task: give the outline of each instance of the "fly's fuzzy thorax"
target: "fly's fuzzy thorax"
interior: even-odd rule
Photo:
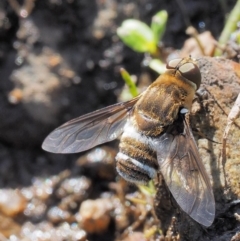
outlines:
[[[178,115],[180,108],[185,108],[189,110],[191,109],[192,102],[195,93],[195,89],[189,83],[179,80],[174,76],[168,73],[160,76],[145,92],[140,100],[136,104],[133,111],[133,115],[134,123],[136,127],[139,131],[147,136],[155,137],[160,135],[165,127],[172,124],[176,119]]]

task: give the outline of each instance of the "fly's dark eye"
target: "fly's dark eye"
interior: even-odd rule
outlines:
[[[169,69],[175,69],[182,60],[183,59],[175,59],[171,60],[167,63],[166,68]]]
[[[192,60],[190,56],[189,58],[178,59],[174,59],[169,61],[166,66],[167,69],[176,70],[174,71],[179,71],[184,78],[196,84],[197,89],[198,89],[201,83],[201,75],[200,71],[198,67],[193,60]]]
[[[201,74],[199,69],[197,65],[191,62],[187,62],[180,66],[179,69],[178,69],[183,77],[196,84],[197,88],[198,89],[201,83]]]

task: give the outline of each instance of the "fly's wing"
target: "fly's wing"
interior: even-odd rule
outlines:
[[[154,141],[154,148],[157,153],[157,157],[161,172],[167,185],[175,199],[183,211],[187,213],[192,218],[199,223],[207,227],[211,225],[215,216],[215,202],[210,182],[201,159],[193,136],[190,128],[186,120],[183,120],[183,134],[179,133],[178,129],[173,127],[171,131],[166,132]]]
[[[116,104],[96,111],[82,116],[65,123],[61,126],[56,129],[47,136],[42,145],[42,148],[47,151],[55,153],[74,153],[84,151],[89,149],[100,144],[116,139],[122,132],[129,112],[140,97],[139,95],[138,97],[126,102]]]

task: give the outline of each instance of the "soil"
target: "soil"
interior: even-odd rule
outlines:
[[[123,198],[126,193],[136,192],[136,199],[143,199],[136,189],[115,177],[114,156],[117,151],[117,141],[92,151],[78,154],[62,155],[47,153],[40,148],[45,137],[56,127],[73,118],[116,102],[124,84],[119,73],[120,66],[126,68],[131,74],[136,75],[139,79],[146,75],[152,82],[157,75],[141,63],[145,55],[134,52],[123,44],[116,35],[116,30],[126,18],[137,18],[149,24],[153,15],[158,11],[164,9],[169,13],[169,19],[162,42],[163,48],[175,50],[182,48],[188,36],[185,32],[187,26],[190,22],[200,33],[208,30],[217,40],[223,28],[225,16],[232,8],[236,1],[204,0],[200,1],[188,0],[182,1],[128,0],[88,0],[43,0],[39,1],[29,0],[22,1],[10,0],[2,0],[0,4],[0,130],[0,186],[2,193],[0,197],[0,240],[156,240],[163,240],[152,235],[149,239],[143,233],[143,229],[158,227],[158,223],[138,201],[135,208],[132,204],[125,205]],[[239,224],[234,216],[227,216],[239,211],[239,206],[229,206],[227,214],[219,214],[222,207],[219,203],[217,224],[211,229],[206,231],[193,224],[184,229],[181,240],[238,240]],[[227,91],[234,93],[225,105],[230,109],[238,93],[239,79]],[[133,233],[127,234],[127,228],[140,217],[149,218],[150,221],[137,223]],[[238,187],[233,189],[226,203],[240,197]],[[222,192],[218,192],[222,185],[219,179],[214,190],[218,190],[216,199],[220,204]],[[90,199],[95,200],[83,205],[90,207],[90,213],[85,213],[80,207]],[[237,175],[233,182],[228,175],[229,186],[240,185]],[[200,128],[205,127],[204,113],[200,112]],[[227,168],[235,175],[228,161],[226,161]],[[216,126],[211,122],[210,127],[221,129],[222,125]],[[178,240],[173,231],[170,240]],[[22,6],[27,6],[29,13],[24,12]],[[189,227],[197,230],[195,234],[189,231]],[[200,147],[204,150],[204,143],[200,143]],[[221,94],[217,92],[217,98],[221,98]],[[232,142],[238,138],[236,133]],[[208,112],[213,111],[210,106]],[[218,140],[221,134],[217,133]],[[237,169],[238,163],[234,163]]]

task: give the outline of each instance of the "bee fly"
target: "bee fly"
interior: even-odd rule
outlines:
[[[122,134],[119,147],[119,151],[116,157],[116,167],[119,174],[128,181],[138,184],[144,184],[155,177],[160,170],[171,193],[182,210],[199,223],[207,227],[211,225],[214,219],[215,213],[215,203],[211,185],[198,151],[189,123],[189,114],[194,96],[201,83],[201,76],[199,68],[192,58],[187,58],[171,60],[167,65],[167,69],[165,73],[158,77],[156,81],[149,86],[147,90],[132,100],[110,106],[82,116],[72,120],[64,124],[52,132],[45,140],[42,146],[44,150],[55,153],[74,153],[87,150],[95,146],[115,139]]]

